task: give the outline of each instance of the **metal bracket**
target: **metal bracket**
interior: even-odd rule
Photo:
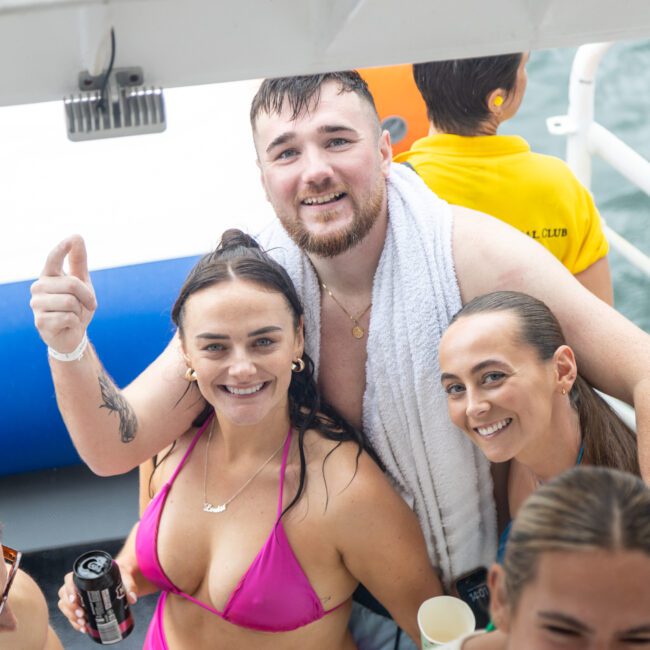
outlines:
[[[114,79],[118,87],[126,87],[141,86],[144,80],[143,69],[138,66],[124,68],[118,68],[113,70]],[[84,91],[101,90],[104,79],[104,74],[93,76],[87,71],[81,71],[78,76],[78,86],[80,91]]]
[[[73,141],[80,141],[112,137],[163,132],[166,127],[166,116],[162,89],[143,86],[144,76],[141,67],[129,67],[114,69],[105,85],[103,106],[101,100],[102,89],[105,83],[105,74],[93,76],[87,71],[80,72],[78,78],[79,94],[64,98],[64,104],[68,138]]]
[[[573,134],[577,132],[577,127],[574,121],[567,115],[559,115],[546,118],[546,123],[547,129],[550,134],[564,136]]]

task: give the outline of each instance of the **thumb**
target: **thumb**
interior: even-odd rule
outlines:
[[[78,235],[74,235],[68,239],[69,245],[68,258],[70,274],[76,277],[86,283],[90,282],[87,259],[87,254],[84,239]]]
[[[127,597],[129,604],[135,604],[138,598],[137,591],[138,591],[136,582],[134,578],[133,574],[129,568],[123,565],[119,565],[122,581]]]

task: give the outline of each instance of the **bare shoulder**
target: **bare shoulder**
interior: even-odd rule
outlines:
[[[453,256],[462,299],[464,303],[479,295],[498,290],[515,290],[533,294],[543,299],[552,293],[549,282],[564,283],[570,288],[579,284],[562,264],[543,246],[515,228],[487,214],[458,206],[452,206],[454,218],[453,241]]]
[[[403,503],[401,499],[393,489],[382,470],[367,452],[360,450],[357,444],[351,441],[341,442],[327,439],[317,432],[311,431],[305,435],[305,451],[307,459],[307,477],[310,484],[310,498],[315,497],[327,503],[327,511],[331,516],[337,513],[361,510],[376,503],[378,498],[391,500],[396,499]]]
[[[190,427],[185,433],[172,443],[160,451],[155,458],[155,464],[153,459],[146,465],[141,466],[141,489],[145,482],[147,473],[151,477],[149,478],[151,488],[150,492],[154,495],[161,489],[165,482],[169,480],[200,429],[196,427]]]
[[[43,594],[34,580],[20,569],[16,576],[8,602],[17,620],[17,628],[10,632],[2,632],[2,639],[0,645],[4,650],[43,650],[48,640],[48,608]]]
[[[54,631],[51,626],[48,628],[48,632],[46,644],[44,650],[64,650],[63,645]]]
[[[47,621],[47,605],[43,593],[33,578],[23,571],[19,570],[16,575],[11,591],[12,607],[23,607],[25,603],[29,604],[30,611],[37,617],[41,614]]]

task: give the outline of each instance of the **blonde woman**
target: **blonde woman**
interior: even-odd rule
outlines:
[[[650,490],[639,478],[627,473],[606,468],[583,467],[573,469],[540,488],[523,505],[514,523],[503,566],[493,565],[489,577],[492,617],[499,632],[486,634],[481,631],[445,647],[449,650],[608,650],[647,648],[650,644]]]

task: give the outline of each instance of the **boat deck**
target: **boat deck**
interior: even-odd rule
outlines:
[[[0,520],[3,526],[3,540],[24,553],[22,566],[36,581],[44,592],[50,610],[50,622],[66,650],[77,650],[97,648],[98,644],[73,629],[57,608],[58,592],[65,574],[70,571],[76,557],[87,550],[99,547],[115,556],[137,517],[137,498],[138,494],[137,471],[114,477],[98,477],[83,465],[0,477]],[[117,646],[122,650],[134,650],[142,648],[148,624],[153,614],[157,596],[151,595],[142,598],[134,607],[135,628],[131,635]]]
[[[88,543],[26,553],[22,562],[23,567],[36,581],[44,592],[49,607],[50,623],[66,650],[78,650],[98,648],[98,644],[85,635],[74,630],[57,607],[58,593],[64,575],[70,570],[75,559],[82,553],[90,549]],[[135,622],[135,626],[131,634],[123,641],[115,645],[122,650],[140,650],[143,646],[148,624],[153,615],[158,595],[153,593],[140,599],[132,609]],[[120,549],[123,539],[99,541],[92,545],[107,551],[114,556]]]

